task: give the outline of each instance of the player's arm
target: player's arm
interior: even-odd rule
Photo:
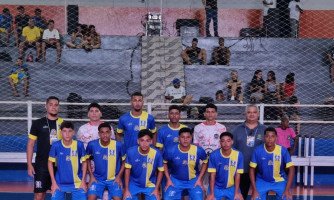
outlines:
[[[82,162],[82,178],[80,188],[82,188],[85,192],[87,189],[86,181],[87,165],[87,161],[85,160],[83,161]]]
[[[122,180],[125,169],[125,162],[123,159],[122,164],[120,170],[118,174],[115,178],[115,182],[122,188],[123,187],[123,183]]]
[[[59,188],[55,179],[54,171],[54,167],[53,164],[55,161],[55,159],[51,157],[49,157],[48,164],[48,169],[50,176],[52,185],[51,186],[51,190],[52,194],[58,189],[59,191]]]
[[[33,151],[35,143],[35,140],[30,138],[28,138],[27,149],[26,155],[27,157],[27,165],[28,175],[32,177],[34,176],[35,172],[33,165],[32,166]]]
[[[166,178],[166,184],[165,188],[161,188],[166,191],[168,188],[168,187],[173,186],[174,186],[174,185],[170,177],[170,176],[167,163],[164,161],[165,162],[164,165],[164,174]]]
[[[287,199],[292,199],[292,195],[290,190],[294,176],[295,170],[293,165],[289,167],[288,168],[288,178],[285,190],[283,194],[283,198],[284,197]]]
[[[214,189],[216,174],[216,172],[209,172],[210,174],[210,183],[209,181],[210,189],[210,195],[208,195],[206,200],[214,200]]]
[[[235,192],[234,196],[236,200],[237,199],[242,200],[243,198],[242,194],[240,192],[240,177],[241,177],[240,173],[236,173],[235,176]]]
[[[255,179],[255,168],[251,166],[249,170],[249,174],[251,183],[252,191],[252,195],[251,199],[255,199],[260,196],[259,195],[259,194],[256,188]]]
[[[161,183],[163,175],[164,168],[160,169],[158,169],[157,178],[156,185],[154,191],[151,193],[156,196],[157,199],[161,199],[159,198],[160,194],[160,190],[159,190]]]
[[[196,187],[197,185],[201,187],[202,188],[204,188],[203,183],[203,178],[208,166],[208,163],[207,162],[203,162],[201,168],[200,173],[198,177],[198,179],[195,184]]]
[[[123,199],[130,198],[131,198],[131,195],[129,190],[129,186],[130,172],[131,168],[125,168],[124,177],[125,191],[124,189]]]
[[[89,176],[89,180],[88,187],[89,187],[93,184],[91,183],[97,182],[97,181],[93,173],[93,171],[91,167],[91,160],[89,159],[86,160],[87,165],[87,169]]]

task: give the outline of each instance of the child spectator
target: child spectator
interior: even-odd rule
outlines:
[[[66,42],[66,45],[70,48],[82,48],[83,40],[83,32],[82,25],[80,24],[78,24],[76,30],[72,33],[71,38],[72,39],[68,42]]]
[[[23,57],[23,51],[27,49],[28,48],[36,48],[36,52],[37,56],[35,60],[37,62],[39,61],[40,57],[40,50],[41,46],[40,41],[41,33],[39,28],[35,26],[34,22],[32,18],[30,18],[29,21],[29,25],[23,28],[22,34],[23,38],[23,41],[20,43],[19,48],[19,53],[20,57]]]
[[[101,40],[100,35],[96,32],[95,27],[94,25],[90,25],[88,28],[88,30],[85,36],[84,35],[83,49],[87,51],[88,52],[94,50],[92,49],[97,49],[101,47]]]
[[[256,70],[254,73],[252,80],[250,84],[250,94],[251,92],[250,98],[251,102],[256,103],[256,102],[260,102],[262,101],[264,97],[263,93],[264,93],[265,82],[262,77],[262,70]]]
[[[17,88],[17,84],[21,81],[23,80],[24,84],[23,89],[24,94],[26,97],[29,96],[28,90],[29,86],[29,79],[28,68],[26,64],[23,64],[23,62],[22,58],[18,58],[16,62],[16,65],[11,69],[11,73],[8,78],[9,78],[9,82],[13,92],[13,96],[15,97],[19,97],[20,96],[18,93]]]
[[[287,76],[286,75],[285,82],[283,84],[283,98],[287,101],[289,101],[289,97],[290,98],[295,95],[296,88],[295,79],[295,74],[290,72]]]
[[[46,20],[42,15],[42,13],[41,9],[37,8],[36,8],[34,12],[35,14],[36,15],[31,18],[34,20],[35,25],[39,28],[40,28],[41,33],[43,33],[43,32],[47,27],[48,24]]]
[[[9,46],[10,32],[11,34],[12,28],[12,23],[13,19],[11,14],[8,8],[4,8],[2,12],[2,14],[0,14],[0,33],[6,33],[6,46]]]
[[[238,79],[238,72],[236,70],[232,70],[230,74],[230,79],[227,83],[227,87],[231,95],[231,96],[230,100],[233,101],[237,99],[239,100],[239,103],[243,103],[242,87],[241,84],[242,84],[241,80]]]
[[[49,155],[48,168],[50,175],[52,184],[51,189],[52,195],[51,200],[65,199],[65,193],[72,193],[72,199],[79,200],[87,200],[86,194],[87,186],[85,180],[87,170],[86,155],[83,143],[72,139],[75,133],[74,129],[74,125],[70,122],[63,122],[60,127],[62,138],[63,139],[59,140],[52,144],[51,149]],[[54,170],[54,163],[57,163],[57,168],[56,173]]]
[[[46,59],[45,57],[46,55],[46,48],[56,48],[57,50],[57,63],[60,63],[61,52],[60,37],[58,30],[54,28],[54,22],[53,20],[49,20],[48,24],[48,28],[44,30],[42,40],[43,38],[42,47],[42,51],[43,61],[47,60]]]
[[[283,116],[281,119],[281,124],[280,126],[276,128],[277,134],[277,139],[276,143],[288,149],[288,150],[291,156],[294,153],[298,142],[295,131],[291,128],[289,126],[289,117],[287,116]],[[292,139],[294,140],[292,148],[290,143]]]
[[[23,6],[19,6],[17,7],[18,15],[15,16],[15,22],[16,28],[14,32],[15,36],[16,44],[18,47],[20,43],[20,38],[22,34],[22,31],[24,27],[28,26],[28,22],[30,18],[29,15],[25,14],[25,8]]]

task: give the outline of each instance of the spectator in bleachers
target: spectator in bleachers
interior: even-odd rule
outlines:
[[[0,14],[0,33],[5,33],[6,35],[6,46],[9,46],[9,42],[10,36],[12,29],[12,25],[13,19],[9,9],[8,8],[4,8],[2,12],[2,14]]]
[[[94,50],[92,49],[97,49],[101,47],[101,38],[99,34],[97,33],[94,25],[90,25],[88,28],[88,30],[84,36],[83,47],[84,50],[89,51],[87,52]]]
[[[57,63],[59,63],[60,62],[61,52],[60,36],[58,30],[54,28],[54,22],[53,20],[49,20],[48,23],[48,28],[44,30],[42,40],[43,38],[42,45],[42,51],[43,61],[47,60],[46,59],[46,48],[56,48],[57,52]]]
[[[11,69],[11,73],[8,78],[9,80],[9,82],[13,92],[13,96],[15,97],[19,97],[20,96],[17,90],[17,86],[21,80],[24,84],[23,88],[23,92],[26,97],[29,96],[29,91],[28,93],[29,85],[29,77],[28,68],[26,64],[23,64],[23,62],[22,58],[18,58],[16,62],[16,65]]]
[[[250,98],[251,102],[255,103],[259,102],[263,102],[262,101],[264,97],[264,94],[265,82],[262,77],[262,70],[256,70],[253,76],[252,80],[250,84],[250,94],[251,92]]]
[[[262,1],[263,5],[263,27],[265,31],[265,35],[268,36],[275,36],[271,27],[275,26],[274,25],[272,21],[273,21],[273,17],[275,17],[275,13],[274,10],[276,9],[277,5],[277,4],[276,0],[264,0]]]
[[[216,99],[215,104],[220,104],[225,102],[225,98],[223,90],[218,90],[215,95],[215,101]]]
[[[47,20],[42,15],[42,10],[40,8],[36,8],[34,12],[35,14],[36,15],[31,18],[34,20],[35,26],[38,26],[36,27],[40,28],[41,33],[43,33],[43,31],[47,28],[48,24]]]
[[[288,150],[291,156],[295,151],[298,143],[298,142],[295,131],[294,132],[293,128],[289,127],[289,117],[287,116],[283,116],[281,119],[281,123],[279,127],[275,128],[277,132],[277,139],[276,143],[288,149]],[[291,145],[291,140],[294,140],[292,147]]]
[[[210,30],[210,25],[211,19],[213,20],[213,24],[214,34],[215,37],[219,37],[218,32],[218,16],[217,18],[218,11],[217,0],[202,0],[203,5],[205,6],[206,16],[206,35],[207,37],[211,37]]]
[[[184,64],[190,65],[194,64],[198,64],[205,65],[206,63],[206,53],[205,49],[202,49],[197,46],[198,44],[198,39],[193,37],[192,44],[190,47],[187,47],[182,51],[181,56],[183,58]]]
[[[288,6],[290,11],[290,19],[291,37],[298,38],[299,30],[299,24],[300,14],[303,13],[303,9],[302,11],[301,6],[300,0],[293,0],[291,1],[290,1]]]
[[[236,70],[232,70],[230,74],[230,78],[227,83],[227,87],[231,96],[230,100],[233,101],[237,99],[238,99],[239,103],[243,103],[242,85],[242,81],[238,78],[238,72]]]
[[[179,84],[181,83],[180,79],[176,78],[172,80],[172,83],[173,85],[166,88],[165,94],[165,98],[168,100],[171,100],[172,103],[183,103],[184,100],[186,96],[185,88]]]
[[[35,60],[37,62],[39,62],[40,58],[40,52],[41,46],[40,42],[41,34],[40,29],[34,25],[34,22],[32,18],[30,18],[28,22],[28,26],[24,27],[22,31],[22,34],[23,38],[21,44],[20,42],[19,51],[19,56],[22,57],[23,57],[23,51],[28,48],[36,48],[36,54],[37,56]]]
[[[282,87],[283,91],[283,96],[284,100],[289,101],[290,98],[295,95],[296,88],[295,79],[295,74],[293,73],[289,73],[286,77]]]
[[[224,46],[224,39],[223,37],[219,37],[219,42],[218,40],[219,46],[220,47],[215,47],[212,54],[212,62],[209,64],[218,65],[225,65],[229,66],[230,64],[230,59],[231,53],[229,49],[229,48]]]
[[[297,97],[298,96],[291,96],[288,101],[287,103],[290,104],[295,105],[292,107],[287,107],[286,110],[286,115],[291,119],[289,120],[298,121],[302,118],[300,118],[299,107],[300,103]],[[297,123],[296,126],[296,130],[297,134],[299,134],[301,129],[300,123]]]
[[[269,71],[267,74],[267,79],[265,83],[265,99],[266,103],[274,103],[278,101],[280,99],[279,94],[279,84],[276,80],[275,72],[273,71]]]
[[[16,45],[19,46],[21,41],[20,40],[21,34],[22,36],[22,31],[24,27],[28,26],[29,19],[30,19],[29,15],[25,14],[25,8],[23,6],[19,6],[17,7],[18,15],[15,16],[15,21],[16,29],[15,27],[14,32],[16,43]]]
[[[330,73],[331,83],[334,83],[334,48],[329,52],[327,53],[327,57],[330,63]]]
[[[83,40],[83,32],[82,25],[80,24],[78,24],[76,30],[72,33],[71,38],[72,39],[68,42],[66,42],[66,45],[70,48],[82,48]]]

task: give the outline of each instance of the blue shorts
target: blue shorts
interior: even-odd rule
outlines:
[[[256,187],[259,194],[259,196],[261,200],[265,200],[269,191],[274,191],[276,194],[276,199],[278,200],[282,200],[282,196],[285,190],[286,185],[286,181],[278,182],[267,182],[260,178],[257,178],[256,181]],[[284,197],[283,199],[285,199]]]
[[[227,188],[223,188],[217,187],[215,184],[214,189],[214,195],[215,199],[219,200],[225,198],[223,199],[230,200],[234,200],[235,187],[234,186]],[[210,190],[208,190],[208,194],[210,194]]]
[[[98,198],[102,198],[103,196],[104,190],[107,189],[109,198],[107,199],[112,199],[112,197],[117,197],[121,198],[122,196],[122,189],[114,180],[111,180],[107,181],[102,181],[94,182],[90,187],[88,190],[88,195],[94,195],[98,197]]]
[[[86,200],[87,198],[86,192],[82,189],[81,188],[65,187],[60,187],[59,186],[60,190],[56,190],[53,195],[52,194],[51,200],[65,200],[65,193],[71,193],[72,195],[72,200]]]
[[[198,186],[194,187],[195,184],[197,180],[197,178],[191,179],[193,180],[185,181],[179,180],[171,176],[171,180],[174,185],[175,186],[171,186],[166,190],[164,198],[166,200],[180,200],[182,195],[182,193],[185,189],[186,190],[189,192],[189,196],[191,200],[202,200],[203,198],[203,192],[202,188]]]
[[[126,198],[126,200],[138,200],[138,196],[136,195],[143,194],[145,196],[145,200],[156,200],[156,197],[151,193],[154,191],[155,187],[145,187],[145,188],[137,186],[136,184],[130,181],[129,184],[129,191],[131,195],[131,198]]]

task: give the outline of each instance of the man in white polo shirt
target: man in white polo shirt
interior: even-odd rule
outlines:
[[[298,36],[299,25],[299,21],[300,15],[303,11],[300,6],[300,0],[293,0],[289,3],[290,17],[290,23],[291,33],[291,37],[297,38]]]
[[[42,47],[42,51],[43,61],[45,61],[46,52],[46,48],[50,48],[49,47],[58,49],[57,50],[57,63],[59,63],[60,62],[61,52],[60,38],[58,30],[54,28],[54,22],[53,20],[49,20],[48,23],[48,28],[44,30],[42,40],[43,38]]]
[[[172,81],[173,86],[170,86],[166,88],[165,97],[167,100],[171,100],[172,103],[182,103],[186,95],[185,88],[180,85],[181,82],[180,79],[176,78]]]

